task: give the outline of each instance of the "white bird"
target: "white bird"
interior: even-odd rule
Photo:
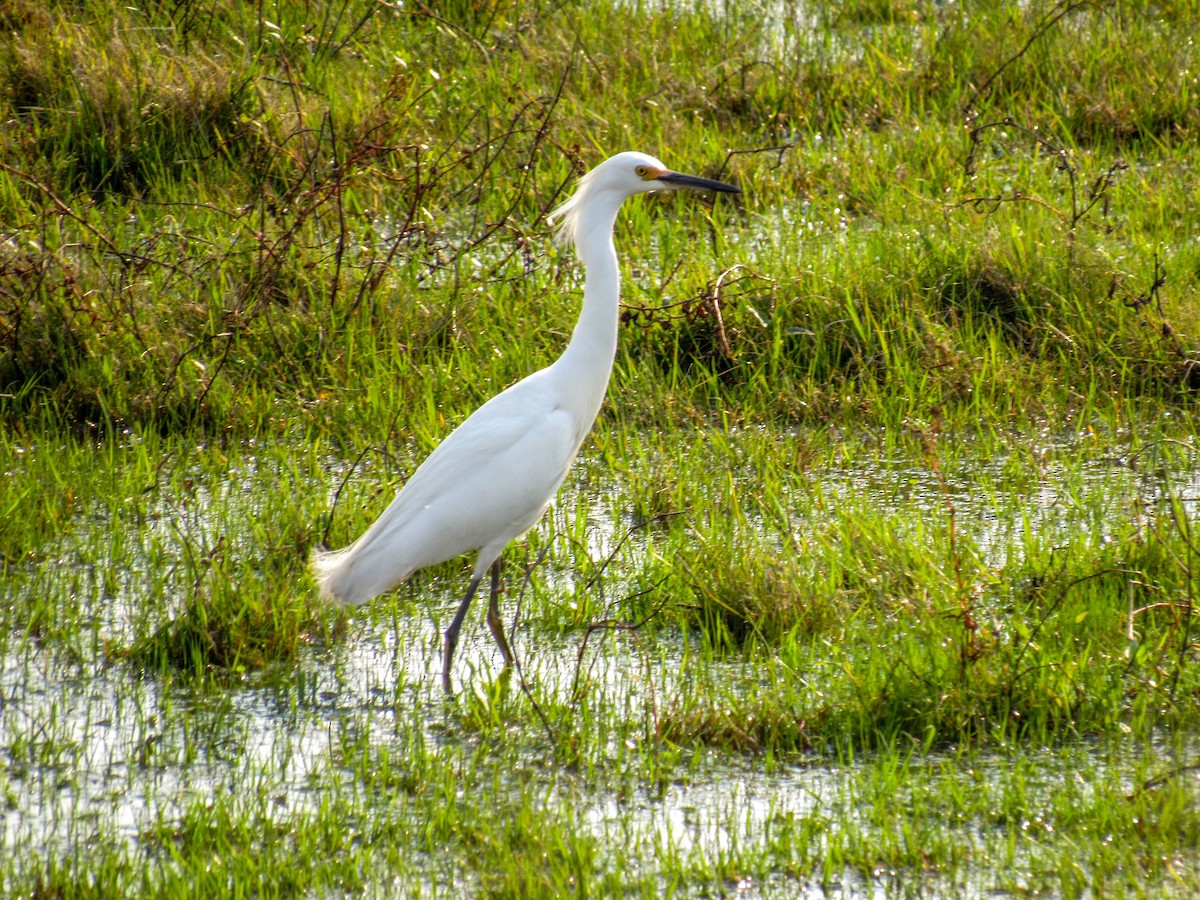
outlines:
[[[586,274],[581,313],[565,351],[553,364],[530,375],[489,400],[440,443],[405,484],[382,515],[353,543],[340,551],[314,550],[311,563],[323,597],[338,603],[359,605],[393,588],[420,569],[477,549],[478,557],[465,594],[444,636],[443,687],[449,693],[452,660],[462,622],[484,574],[491,570],[491,594],[486,619],[507,665],[513,661],[498,611],[500,557],[506,545],[537,524],[562,483],[596,417],[606,391],[617,346],[620,274],[612,236],[618,211],[624,199],[643,192],[683,188],[739,193],[740,189],[722,182],[673,172],[652,156],[626,151],[610,158],[582,177],[575,192],[550,218],[561,219],[559,237],[573,242]]]

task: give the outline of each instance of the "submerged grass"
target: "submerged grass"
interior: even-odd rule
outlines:
[[[1195,499],[1196,279],[1194,4],[774,4],[770,7],[473,3],[414,9],[348,0],[264,7],[218,1],[142,7],[20,2],[0,10],[0,427],[0,798],[0,885],[12,895],[366,894],[540,896],[834,892],[974,896],[990,892],[1192,896],[1200,887]],[[609,403],[549,524],[512,552],[505,575],[522,670],[499,675],[483,641],[463,648],[461,696],[447,704],[436,686],[437,627],[464,584],[462,565],[449,562],[352,618],[317,604],[304,566],[311,546],[351,541],[444,434],[488,396],[555,357],[575,319],[579,284],[572,254],[552,244],[545,218],[582,169],[627,146],[660,153],[671,166],[740,182],[738,204],[667,195],[627,204],[616,237],[626,271],[624,324]]]

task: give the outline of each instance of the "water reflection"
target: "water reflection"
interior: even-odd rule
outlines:
[[[158,824],[177,821],[192,807],[236,796],[284,823],[293,814],[316,811],[331,793],[359,791],[358,747],[398,748],[396,753],[456,754],[469,739],[459,711],[443,702],[439,682],[440,628],[457,600],[458,580],[438,577],[418,581],[350,620],[346,638],[309,648],[287,673],[267,672],[223,689],[183,685],[162,672],[140,673],[95,649],[126,634],[141,596],[161,588],[161,546],[139,567],[124,573],[111,592],[80,598],[84,617],[100,620],[96,644],[68,654],[31,634],[10,633],[0,641],[0,790],[7,799],[0,816],[3,847],[69,848],[102,838],[135,846]],[[632,853],[653,868],[655,859],[728,854],[797,840],[798,830],[819,843],[821,821],[847,821],[870,810],[863,765],[808,760],[768,766],[759,757],[714,753],[678,760],[663,783],[629,779],[622,764],[638,753],[657,753],[649,726],[666,700],[686,693],[695,649],[678,636],[648,640],[618,631],[593,633],[584,647],[578,630],[556,636],[520,627],[516,645],[525,681],[546,708],[552,728],[566,728],[562,713],[583,701],[620,723],[598,755],[598,775],[555,769],[536,782],[513,779],[511,791],[542,791],[538,803],[570,802],[583,829],[618,863]],[[791,496],[806,528],[846,513],[945,516],[952,507],[962,534],[976,543],[989,566],[1003,566],[1022,548],[1019,534],[1030,529],[1048,535],[1128,526],[1174,497],[1195,515],[1200,476],[1193,468],[1155,465],[1125,449],[1078,458],[1079,435],[936,470],[900,456],[805,472]],[[621,544],[644,541],[626,513],[619,488],[585,465],[586,492],[564,494],[553,516],[557,530],[569,534],[582,508],[587,538],[537,573],[543,591],[570,593],[584,554],[597,567]],[[277,477],[243,461],[237,490],[198,471],[185,509],[151,508],[135,520],[104,525],[128,530],[127,542],[211,541],[235,512],[248,484]],[[1171,752],[1163,747],[1106,749],[1084,746],[1029,753],[1046,793],[1082,770],[1092,779],[1129,779],[1140,755]],[[455,675],[466,691],[486,696],[502,662],[477,616],[462,637]],[[886,871],[869,878],[846,871],[783,880],[776,888],[802,896],[821,880],[820,896],[891,895],[896,883]],[[1013,756],[922,756],[923,778],[960,780],[964,791],[979,777],[1004,780]],[[705,677],[748,686],[759,683],[746,662],[722,661]],[[925,895],[954,896],[956,887],[931,879]],[[981,858],[995,835],[967,831]],[[46,556],[69,560],[72,536]],[[771,892],[772,884],[748,884],[735,890]]]

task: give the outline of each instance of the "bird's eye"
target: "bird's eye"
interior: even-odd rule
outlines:
[[[636,174],[641,178],[645,178],[649,174],[649,170],[647,166],[643,165],[638,165],[635,169]]]

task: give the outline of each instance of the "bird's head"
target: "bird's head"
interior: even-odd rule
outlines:
[[[551,221],[559,221],[559,239],[567,243],[574,239],[580,212],[595,198],[605,195],[615,199],[617,205],[628,197],[645,192],[686,188],[732,193],[741,193],[738,187],[716,180],[674,172],[653,156],[635,151],[626,151],[611,157],[591,170],[580,179],[576,192],[550,216]]]

